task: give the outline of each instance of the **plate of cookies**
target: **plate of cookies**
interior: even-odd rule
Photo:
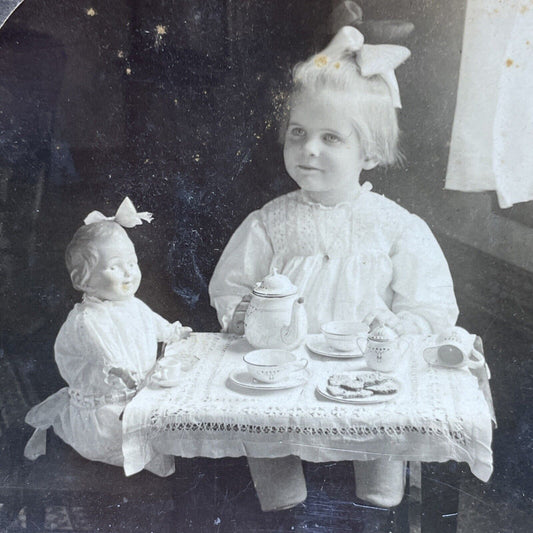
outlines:
[[[400,390],[400,382],[394,377],[381,372],[371,371],[352,371],[331,375],[324,384],[317,386],[317,392],[322,396],[328,399],[339,402],[357,404],[366,404],[379,403],[391,400],[397,396]]]

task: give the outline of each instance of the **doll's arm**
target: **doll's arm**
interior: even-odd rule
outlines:
[[[169,322],[158,314],[154,312],[146,306],[154,321],[158,342],[162,342],[167,343],[176,342],[182,339],[186,339],[193,330],[189,327],[183,326],[179,320],[173,323]]]
[[[109,369],[109,375],[114,376],[121,380],[125,385],[129,389],[135,389],[138,384],[136,380],[129,374],[129,372],[124,369],[120,368],[113,367]]]
[[[255,211],[246,218],[232,236],[221,256],[210,282],[209,289],[211,304],[216,309],[219,321],[224,331],[239,332],[249,300],[249,295],[256,282],[264,278],[269,272],[273,256],[273,250],[271,242],[268,236],[259,211]]]
[[[458,310],[453,288],[453,283],[447,262],[436,240],[426,223],[415,215],[411,215],[411,221],[404,229],[392,248],[393,276],[391,287],[394,293],[391,308],[394,318],[390,317],[386,322],[400,333],[424,334],[443,330],[455,325],[458,314]]]

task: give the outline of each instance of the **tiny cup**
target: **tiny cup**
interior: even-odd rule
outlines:
[[[438,335],[435,340],[435,345],[424,350],[423,354],[426,361],[431,364],[451,368],[460,368],[467,367],[472,369],[481,367],[485,364],[485,360],[482,354],[474,350],[474,337],[461,327],[455,327],[447,331]]]
[[[179,378],[181,371],[181,362],[175,359],[171,358],[163,358],[158,362],[157,369],[154,375],[155,378],[162,381],[175,381]]]
[[[329,322],[321,326],[321,330],[329,346],[335,350],[343,352],[350,352],[365,347],[360,345],[365,343],[369,332],[369,328],[366,324],[359,322],[343,320]]]
[[[247,366],[247,370],[252,377],[261,382],[268,383],[273,383],[282,381],[286,378],[293,372],[304,369],[308,363],[307,359],[299,359],[291,352],[279,349],[260,349],[249,352],[242,358]]]

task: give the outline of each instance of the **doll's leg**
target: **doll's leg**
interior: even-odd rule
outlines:
[[[367,461],[353,461],[356,480],[356,494],[358,498],[382,507],[389,508],[396,506],[402,501],[404,492],[406,465],[405,461],[382,459]]]
[[[292,455],[287,457],[275,458],[256,458],[248,457],[248,463],[256,491],[263,511],[273,511],[287,509],[304,501],[307,496],[306,485],[300,458]]]

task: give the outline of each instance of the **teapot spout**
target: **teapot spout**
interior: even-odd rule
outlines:
[[[287,347],[289,349],[299,346],[304,339],[307,333],[307,318],[304,305],[304,298],[300,296],[293,304],[290,324],[281,328],[281,337],[282,341]]]

